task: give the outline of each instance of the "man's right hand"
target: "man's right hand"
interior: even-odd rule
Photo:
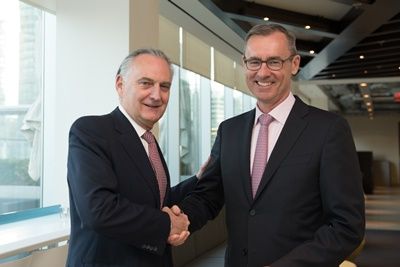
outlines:
[[[161,210],[166,213],[170,216],[171,224],[171,229],[168,241],[171,245],[177,246],[183,244],[191,233],[188,231],[188,227],[190,223],[187,216],[183,213],[181,211],[179,207],[175,205],[171,208],[165,207]]]

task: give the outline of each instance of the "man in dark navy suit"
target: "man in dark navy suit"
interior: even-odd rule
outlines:
[[[295,37],[282,26],[274,24],[255,25],[247,35],[243,61],[248,88],[258,100],[255,109],[220,123],[216,140],[212,149],[210,162],[196,188],[180,206],[190,220],[190,230],[196,230],[217,215],[224,204],[226,208],[226,222],[228,233],[227,247],[225,257],[225,267],[259,267],[263,266],[284,267],[336,267],[360,244],[364,234],[364,201],[359,164],[349,125],[343,118],[335,114],[309,106],[292,94],[292,77],[299,70],[300,58],[296,50]]]
[[[196,185],[197,178],[193,177],[171,188],[168,170],[157,143],[151,153],[150,145],[145,139],[146,134],[152,136],[150,132],[155,124],[163,115],[168,103],[173,72],[171,62],[163,52],[155,49],[139,49],[127,56],[122,63],[117,74],[115,85],[121,104],[109,114],[101,116],[88,116],[80,118],[72,125],[69,138],[68,173],[71,220],[71,231],[67,266],[75,267],[80,266],[138,266],[143,267],[172,266],[170,245],[180,245],[189,235],[188,228],[189,222],[186,216],[177,210],[162,208],[178,202]],[[155,153],[159,155],[159,167],[151,161],[151,156]],[[163,182],[159,182],[158,172],[161,168]]]

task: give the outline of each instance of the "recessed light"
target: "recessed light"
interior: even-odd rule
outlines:
[[[364,55],[360,55],[359,57],[360,59],[364,59]]]
[[[306,25],[305,28],[306,29],[310,29],[312,27],[310,25]]]
[[[370,97],[369,94],[364,94],[363,97],[365,98],[369,98]]]
[[[364,82],[363,82],[359,84],[361,87],[366,87],[368,84]]]
[[[309,52],[310,54],[314,54],[316,52],[314,50],[310,50]]]
[[[368,72],[368,70],[364,70],[364,74],[367,74]],[[399,66],[399,68],[400,68],[400,67]]]
[[[264,17],[263,19],[264,21],[268,21],[270,19],[268,17]]]

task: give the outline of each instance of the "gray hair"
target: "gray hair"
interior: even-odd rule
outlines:
[[[286,36],[288,43],[288,47],[291,54],[295,55],[297,54],[296,43],[296,39],[295,35],[282,26],[278,24],[260,24],[252,27],[247,34],[245,38],[246,46],[249,39],[253,36],[267,36],[271,34],[276,32],[280,32],[284,34]]]
[[[168,56],[162,51],[158,49],[150,48],[142,48],[136,50],[132,52],[127,56],[125,58],[121,63],[119,68],[117,72],[117,76],[120,75],[125,79],[127,75],[131,66],[130,66],[134,58],[135,58],[140,55],[146,54],[155,56],[164,59],[168,64],[170,68],[171,77],[172,79],[173,73],[173,68],[172,63]]]

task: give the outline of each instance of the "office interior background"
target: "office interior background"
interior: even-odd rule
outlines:
[[[300,73],[295,77],[293,92],[310,105],[342,114],[350,124],[357,150],[367,162],[365,189],[373,193],[375,187],[399,187],[400,141],[400,3],[390,0],[360,1],[331,0],[317,1],[265,1],[171,0],[0,0],[0,233],[0,262],[32,254],[51,243],[67,242],[68,225],[62,225],[64,233],[41,243],[30,243],[29,249],[24,249],[24,237],[9,231],[17,223],[19,228],[28,223],[27,218],[39,218],[49,210],[68,210],[68,190],[66,180],[66,163],[68,147],[68,131],[73,121],[83,115],[108,113],[119,104],[114,87],[114,76],[121,61],[131,50],[144,46],[161,48],[173,60],[175,72],[169,105],[166,113],[156,129],[160,145],[166,158],[173,185],[195,173],[208,156],[220,121],[254,108],[255,100],[246,87],[241,59],[244,44],[243,35],[250,26],[256,23],[279,22],[296,33],[302,61]],[[177,250],[178,262],[186,263],[225,238],[222,218],[207,227],[216,234],[213,239],[198,234],[194,236],[193,247],[187,246]],[[298,20],[283,19],[285,14]],[[263,15],[262,11],[271,13]]]

